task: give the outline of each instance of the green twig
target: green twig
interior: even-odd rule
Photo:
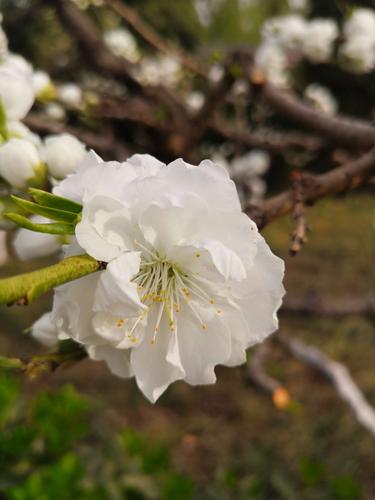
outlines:
[[[54,265],[39,270],[0,280],[0,304],[13,304],[26,305],[51,289],[65,283],[82,277],[102,269],[103,264],[94,259],[88,255],[81,255],[67,258]]]

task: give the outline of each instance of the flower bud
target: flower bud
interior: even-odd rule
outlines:
[[[57,91],[58,97],[62,103],[69,107],[76,108],[80,107],[82,103],[82,92],[81,88],[77,85],[73,83],[67,83],[59,86]]]
[[[34,232],[22,228],[18,230],[13,242],[13,246],[19,259],[26,261],[31,259],[45,257],[53,254],[60,250],[62,245],[62,241],[59,235]],[[31,217],[32,222],[41,223],[50,222],[49,220],[39,216]]]
[[[69,134],[61,134],[46,138],[44,149],[44,157],[51,175],[56,178],[63,178],[76,171],[86,152],[85,145],[73,136]]]
[[[45,179],[45,167],[41,161],[38,151],[34,144],[24,139],[11,139],[0,147],[0,175],[11,185],[18,188],[23,188],[29,185],[38,186],[42,186]]]
[[[17,71],[8,67],[4,67],[0,66],[0,97],[6,116],[8,120],[17,121],[24,118],[31,108],[34,102],[34,92],[29,78],[23,75]]]

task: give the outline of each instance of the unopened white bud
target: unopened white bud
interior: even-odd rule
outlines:
[[[58,96],[61,101],[66,105],[70,107],[80,107],[82,102],[82,92],[81,88],[77,85],[73,83],[69,83],[58,86]]]
[[[68,134],[62,134],[60,135],[50,136],[46,138],[43,150],[45,162],[51,175],[56,178],[63,178],[76,171],[86,152],[85,145],[72,135]]]
[[[0,96],[1,102],[8,120],[18,121],[24,118],[31,108],[34,102],[35,94],[30,79],[16,71],[6,66],[0,66]]]
[[[23,188],[29,185],[42,184],[45,175],[45,169],[41,160],[37,149],[34,144],[26,140],[12,138],[4,144],[0,146],[0,173],[1,177],[14,187]]]

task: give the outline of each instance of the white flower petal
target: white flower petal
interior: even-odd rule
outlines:
[[[95,294],[93,307],[95,311],[107,311],[114,315],[122,318],[135,317],[140,315],[146,307],[140,302],[137,290],[137,285],[130,280],[138,273],[141,259],[139,252],[130,252],[122,255],[108,264],[107,269],[101,274]]]
[[[155,318],[151,318],[144,341],[138,348],[132,350],[131,355],[131,363],[138,386],[145,396],[153,403],[157,400],[172,382],[184,378],[185,373],[180,367],[176,366],[175,359],[171,362],[172,354],[167,361],[168,352],[173,349],[175,342],[172,335],[169,333],[167,325],[163,324],[157,336],[155,343],[152,343],[153,334],[153,330],[155,322]]]

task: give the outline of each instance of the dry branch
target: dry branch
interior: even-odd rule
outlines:
[[[278,335],[277,339],[292,355],[302,362],[310,366],[321,373],[331,381],[339,395],[350,407],[359,423],[364,427],[375,437],[375,409],[368,403],[363,394],[352,378],[346,366],[330,359],[316,348],[305,344],[299,340]]]
[[[322,197],[337,193],[349,191],[362,185],[371,177],[375,174],[375,147],[359,159],[348,163],[323,174],[317,175],[305,175],[303,178],[304,200],[307,205],[311,205]],[[293,190],[289,190],[266,200],[260,206],[250,206],[245,209],[246,213],[262,228],[272,221],[292,211],[294,207],[294,194]]]
[[[310,106],[304,103],[296,96],[290,92],[279,89],[268,83],[261,83],[255,82],[253,88],[258,92],[260,96],[271,108],[297,125],[306,127],[322,137],[347,148],[369,149],[375,146],[375,128],[365,121],[342,116],[331,117],[316,111]]]

